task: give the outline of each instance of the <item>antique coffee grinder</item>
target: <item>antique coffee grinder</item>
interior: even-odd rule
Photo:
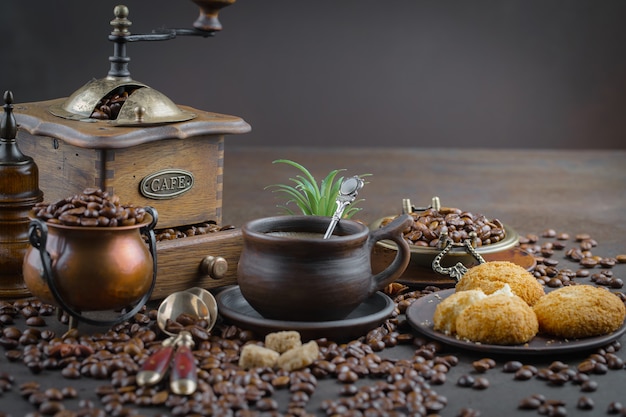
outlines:
[[[237,263],[241,249],[241,232],[237,229],[221,230],[223,181],[224,135],[247,133],[251,127],[239,117],[203,111],[175,104],[161,93],[131,78],[128,68],[127,43],[174,39],[180,36],[195,36],[210,37],[222,29],[217,14],[223,8],[236,0],[193,0],[200,8],[200,16],[190,29],[160,29],[148,34],[131,34],[128,7],[115,6],[109,39],[114,44],[114,54],[109,58],[110,70],[105,78],[93,80],[66,98],[15,105],[15,114],[21,130],[20,146],[37,162],[41,173],[40,184],[47,201],[53,202],[78,193],[89,187],[97,187],[116,195],[123,201],[139,206],[152,206],[158,211],[157,238],[158,269],[156,286],[152,298],[163,298],[173,292],[192,287],[210,288],[235,283]],[[168,239],[158,239],[160,230]]]

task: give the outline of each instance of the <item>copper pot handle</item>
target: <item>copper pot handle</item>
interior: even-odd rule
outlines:
[[[151,284],[148,290],[132,309],[111,320],[99,320],[83,316],[67,304],[63,299],[53,279],[52,268],[52,261],[50,255],[46,249],[47,242],[48,230],[46,223],[39,219],[32,219],[29,225],[29,230],[28,235],[30,244],[39,251],[43,270],[43,276],[51,292],[61,309],[77,320],[84,322],[91,325],[104,326],[111,326],[127,320],[135,315],[150,298],[156,284],[157,266],[157,262],[156,239],[154,231],[158,218],[157,211],[151,207],[144,208],[152,217],[152,221],[140,229],[141,233],[147,234],[149,250],[153,260],[153,275]]]

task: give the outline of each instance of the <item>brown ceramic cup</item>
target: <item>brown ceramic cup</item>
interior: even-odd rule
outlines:
[[[410,259],[410,249],[401,232],[412,223],[412,217],[404,214],[383,228],[372,231],[364,224],[345,219],[339,221],[333,235],[328,239],[322,239],[331,219],[318,216],[283,216],[257,219],[247,223],[242,228],[243,246],[238,265],[238,283],[243,296],[254,309],[265,318],[271,319],[297,321],[326,321],[343,319],[371,296],[398,278],[406,268]],[[371,268],[371,252],[376,242],[385,239],[393,240],[399,247],[396,256],[384,270],[374,275]]]

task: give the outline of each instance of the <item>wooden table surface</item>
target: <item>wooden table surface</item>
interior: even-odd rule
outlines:
[[[332,169],[344,169],[347,176],[368,173],[372,174],[359,196],[366,200],[360,205],[363,209],[356,217],[367,222],[402,211],[402,199],[409,198],[415,206],[428,206],[433,196],[439,196],[442,204],[497,218],[523,233],[539,233],[548,227],[573,233],[590,232],[607,247],[607,256],[626,252],[626,222],[622,221],[626,207],[626,151],[508,150],[462,149],[382,149],[246,148],[236,143],[246,137],[227,138],[225,154],[223,221],[238,226],[251,219],[279,214],[276,196],[263,187],[279,182],[288,182],[288,178],[299,173],[293,168],[282,164],[271,164],[275,159],[291,159],[307,167],[315,177],[321,179]]]
[[[276,196],[263,188],[298,174],[293,167],[271,163],[277,159],[291,159],[307,167],[316,178],[323,178],[331,169],[346,169],[345,175],[372,174],[358,196],[365,198],[356,217],[368,223],[387,215],[401,212],[403,198],[410,198],[415,206],[429,205],[432,196],[439,196],[442,204],[497,218],[509,225],[521,235],[540,234],[549,228],[572,235],[588,233],[599,242],[597,254],[613,257],[626,251],[626,151],[510,150],[466,149],[382,149],[254,148],[238,147],[237,138],[227,143],[225,152],[224,221],[238,225],[255,218],[278,214]],[[619,400],[626,406],[626,369],[597,377],[600,390],[589,394],[582,392],[578,386],[553,387],[542,381],[513,382],[511,375],[498,370],[486,374],[492,386],[484,391],[456,387],[455,383],[460,375],[471,374],[471,362],[482,357],[476,353],[454,350],[461,359],[461,365],[455,368],[437,391],[447,396],[449,403],[441,416],[456,416],[461,408],[468,407],[481,411],[483,416],[539,415],[534,412],[516,410],[517,404],[525,395],[544,393],[548,398],[566,400],[568,416],[604,415],[609,402]],[[573,366],[585,359],[589,352],[579,354],[550,356],[523,359],[524,364],[545,365],[555,360],[564,360]],[[576,403],[583,394],[592,397],[596,404],[593,412],[577,410]],[[613,267],[614,275],[626,280],[626,264]],[[399,350],[391,354],[408,357],[409,349]],[[331,396],[336,387],[323,386]],[[626,345],[619,356],[626,360]],[[499,365],[510,359],[498,356]],[[560,267],[568,264],[560,254]],[[625,345],[626,336],[620,339]]]
[[[346,169],[345,175],[372,174],[359,196],[365,199],[356,218],[369,223],[383,216],[401,212],[402,198],[410,198],[414,205],[428,205],[432,196],[439,196],[443,206],[453,206],[499,219],[513,228],[521,235],[538,234],[549,228],[571,234],[588,233],[599,242],[593,252],[609,258],[626,252],[626,223],[623,219],[626,211],[626,151],[608,151],[445,149],[390,149],[246,148],[243,138],[227,138],[225,151],[223,213],[224,223],[239,227],[249,220],[278,214],[276,195],[264,189],[268,185],[285,181],[298,173],[291,167],[271,164],[273,160],[281,158],[291,159],[307,166],[316,178],[322,178],[332,169]],[[447,405],[438,415],[457,416],[464,407],[479,411],[481,416],[536,416],[538,411],[522,411],[517,408],[519,401],[528,395],[542,393],[549,399],[565,401],[568,416],[605,415],[609,402],[620,401],[626,406],[626,368],[592,376],[599,386],[596,392],[582,393],[581,387],[570,382],[562,386],[553,386],[537,378],[526,381],[515,381],[511,374],[502,371],[502,364],[514,358],[526,364],[544,368],[557,359],[574,368],[590,355],[589,351],[545,356],[511,357],[447,347],[443,353],[458,356],[459,364],[451,369],[444,384],[435,386],[436,392],[447,397]],[[16,377],[14,389],[0,394],[0,413],[21,417],[35,408],[19,396],[17,385],[25,381],[36,380],[47,386],[79,386],[80,398],[96,398],[92,389],[104,382],[83,377],[78,383],[64,379],[58,373],[46,371],[39,375],[32,375],[23,364],[8,363],[4,355],[0,355],[0,372],[8,372]],[[484,375],[490,382],[489,388],[482,390],[460,387],[456,383],[462,375],[475,375],[471,362],[484,357],[496,359],[497,366]],[[332,379],[321,380],[307,408],[311,414],[324,415],[318,407],[324,399],[337,399],[341,384]],[[381,357],[410,360],[416,349],[410,345],[399,345],[380,352]],[[592,411],[577,410],[577,400],[584,395],[592,398],[595,404]],[[611,269],[616,277],[626,278],[626,265],[620,264]],[[165,409],[141,408],[141,415],[157,415]],[[289,394],[277,392],[275,397],[284,407]],[[569,265],[562,254],[558,254],[559,266]],[[626,362],[626,346],[617,353]]]

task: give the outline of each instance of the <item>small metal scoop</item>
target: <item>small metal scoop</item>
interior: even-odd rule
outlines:
[[[188,290],[173,293],[163,300],[157,311],[157,323],[160,329],[170,337],[163,341],[162,348],[149,357],[143,364],[136,377],[137,384],[141,386],[150,386],[159,383],[166,374],[171,362],[170,388],[172,392],[178,395],[189,395],[194,393],[197,387],[197,371],[194,358],[191,349],[194,344],[191,334],[184,330],[179,333],[168,332],[168,322],[176,319],[182,315],[189,315],[196,318],[208,320],[209,324],[208,331],[212,328],[217,318],[217,305],[213,296],[207,290],[195,287]]]
[[[337,224],[341,218],[347,206],[355,200],[358,194],[358,191],[364,186],[364,181],[357,176],[354,176],[343,180],[336,200],[337,208],[331,219],[331,222],[324,236],[324,240],[330,238]]]

